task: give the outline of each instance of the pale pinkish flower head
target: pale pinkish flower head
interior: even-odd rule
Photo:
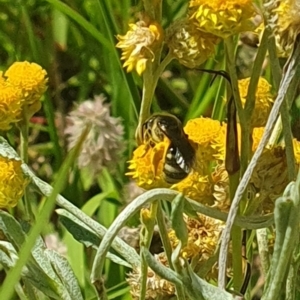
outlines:
[[[64,133],[68,135],[68,149],[74,148],[82,132],[86,127],[87,125],[91,125],[90,131],[83,145],[82,150],[78,158],[78,166],[80,169],[88,167],[94,177],[95,176],[100,173],[103,167],[109,167],[112,172],[120,160],[124,145],[123,137],[124,129],[120,118],[115,118],[110,115],[110,108],[109,104],[104,103],[105,98],[102,94],[98,96],[95,96],[93,100],[87,100],[79,105],[71,112],[67,118],[68,125]]]

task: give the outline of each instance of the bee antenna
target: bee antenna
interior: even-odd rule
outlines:
[[[212,80],[210,84],[210,86],[212,85],[217,75],[221,75],[223,77],[231,84],[231,80],[229,75],[227,71],[223,70],[216,70],[204,69],[198,68],[195,70],[197,70],[208,73],[213,74],[215,75]]]

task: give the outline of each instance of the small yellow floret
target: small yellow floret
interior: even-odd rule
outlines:
[[[140,21],[134,24],[129,24],[130,30],[124,35],[117,35],[117,38],[119,41],[116,46],[122,50],[122,55],[121,60],[125,61],[123,65],[124,68],[127,68],[127,72],[131,72],[134,68],[140,76],[146,68],[148,60],[153,61],[155,57],[155,51],[157,47],[162,41],[162,29],[159,24],[155,23],[151,23],[143,21]]]
[[[254,6],[251,0],[231,0],[227,1],[221,0],[192,0],[189,5],[190,9],[191,21],[197,26],[199,30],[213,34],[222,38],[227,38],[227,37],[244,31],[248,31],[254,29],[254,25],[251,20],[255,14]]]
[[[261,127],[265,126],[273,104],[273,99],[271,93],[271,86],[266,79],[260,76],[255,95],[255,105],[254,110],[251,117],[251,127]],[[250,82],[250,78],[246,78],[238,81],[239,89],[241,99],[244,106],[248,92],[248,87]]]

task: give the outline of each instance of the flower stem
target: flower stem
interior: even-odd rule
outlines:
[[[149,64],[144,73],[143,78],[143,95],[142,99],[140,112],[139,117],[139,122],[136,131],[136,139],[139,145],[142,143],[142,126],[147,119],[150,115],[150,110],[155,90],[159,79],[166,66],[170,63],[173,58],[173,56],[169,53],[159,65],[155,71],[152,71],[153,64]]]
[[[151,203],[150,210],[150,216],[143,218],[143,216],[141,216],[141,220],[143,225],[144,236],[141,236],[141,240],[140,244],[142,250],[144,248],[149,249],[152,240],[157,213],[158,205],[158,201],[155,201]],[[148,270],[148,264],[145,258],[144,257],[142,251],[141,253],[141,273],[140,294],[140,299],[145,299],[146,295],[147,286]]]
[[[157,217],[157,222],[159,229],[160,235],[165,253],[168,261],[168,263],[171,269],[173,269],[173,266],[171,258],[172,253],[172,249],[171,244],[169,239],[163,212],[162,207],[160,202],[158,202]]]
[[[268,228],[261,228],[256,231],[256,234],[258,246],[259,255],[261,263],[262,268],[262,272],[265,278],[270,267],[270,256],[268,244],[267,229]]]
[[[243,277],[242,258],[242,235],[241,228],[237,226],[233,226],[232,231],[232,255],[233,275],[233,286],[235,291],[239,291],[242,285],[243,281]]]
[[[27,113],[27,109],[26,104],[23,109],[23,118],[19,125],[20,129],[20,156],[23,162],[27,164],[28,162],[28,135],[29,119]],[[34,220],[34,217],[30,203],[28,195],[28,189],[26,188],[24,192],[23,200],[25,209],[25,218],[27,221]]]
[[[242,104],[239,93],[235,61],[234,62],[235,53],[235,49],[232,38],[225,40],[226,52],[226,56],[227,68],[229,72],[231,81],[232,92],[234,99],[235,105],[241,123],[242,133],[249,135],[245,132],[246,124]],[[242,284],[242,239],[241,228],[233,225],[232,232],[232,253],[233,275],[233,285],[235,290],[238,291]],[[230,195],[232,201],[239,181],[240,172],[236,172],[235,174],[230,175]],[[242,163],[247,162],[247,157],[246,152],[241,151]],[[246,142],[245,149],[249,148]]]
[[[296,40],[294,52],[285,67],[286,69],[283,77],[281,80],[279,91],[269,116],[263,136],[240,182],[231,205],[227,220],[226,226],[222,233],[220,250],[219,263],[218,286],[223,289],[225,288],[225,283],[226,263],[231,230],[239,209],[239,204],[249,182],[255,167],[256,167],[257,163],[270,136],[278,115],[282,103],[289,86],[296,73],[297,67],[299,66],[300,48],[300,41]]]
[[[296,176],[295,159],[294,155],[293,142],[292,143],[293,138],[291,130],[290,121],[290,116],[289,114],[290,106],[294,98],[293,95],[290,100],[286,97],[282,104],[280,111],[281,118],[279,118],[280,121],[276,122],[277,127],[282,127],[283,134],[285,143],[285,148],[287,163],[288,177],[289,181],[295,180]],[[275,89],[278,90],[280,82],[280,77],[279,75],[281,70],[280,66],[279,61],[276,54],[276,46],[274,36],[269,40],[268,47],[270,58],[270,64],[274,80]],[[291,96],[288,94],[287,92],[287,96]],[[291,83],[291,88],[293,85]]]

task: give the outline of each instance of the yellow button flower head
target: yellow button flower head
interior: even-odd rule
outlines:
[[[197,26],[199,30],[207,32],[223,38],[239,33],[243,31],[248,31],[254,29],[254,26],[251,20],[254,16],[255,12],[253,4],[251,0],[191,0],[189,5],[190,9],[191,21]]]
[[[166,140],[160,143],[156,144],[153,148],[143,144],[141,145],[134,151],[132,160],[129,161],[129,172],[125,174],[132,177],[132,178],[137,180],[137,185],[147,190],[154,188],[161,187],[169,187],[170,185],[166,183],[163,177],[163,169],[164,157],[169,146],[169,141]]]
[[[127,72],[131,72],[134,68],[140,76],[146,68],[147,61],[149,60],[153,61],[155,57],[155,51],[162,40],[162,29],[158,23],[152,22],[147,22],[143,20],[138,22],[134,24],[129,24],[130,29],[124,36],[120,35],[116,35],[119,41],[116,46],[117,47],[122,49],[122,55],[121,59],[125,61],[123,65],[124,68],[127,67]]]
[[[211,34],[200,31],[193,23],[188,20],[182,20],[180,21],[176,21],[168,30],[166,36],[166,42],[171,52],[176,59],[182,64],[190,68],[194,68],[206,61],[209,57],[213,56],[215,50],[215,46],[220,40],[219,38]]]
[[[273,104],[273,99],[270,90],[271,86],[266,79],[260,77],[255,95],[255,105],[253,113],[251,117],[251,127],[261,127],[265,126]],[[243,105],[245,104],[248,91],[249,81],[250,83],[250,77],[245,79],[239,80],[239,90],[241,98]]]
[[[1,183],[0,188],[0,208],[8,208],[16,206],[19,199],[23,196],[25,188],[29,182],[25,177],[22,171],[21,166],[21,161],[17,160],[10,159],[0,156],[0,179]]]
[[[22,106],[24,102],[23,95],[21,91],[5,81],[5,79],[0,75],[0,91],[1,89],[0,96],[0,130],[9,130],[12,124],[20,121],[21,117]]]
[[[17,62],[13,63],[10,67],[5,73],[5,77],[7,78],[7,82],[14,86],[22,91],[25,101],[24,105],[28,105],[28,113],[32,115],[36,112],[41,108],[40,98],[47,89],[47,83],[48,79],[46,78],[47,72],[39,65],[35,63],[31,63],[27,61]]]
[[[221,231],[224,227],[224,222],[206,216],[198,213],[198,219],[194,219],[184,215],[184,219],[187,226],[188,232],[188,241],[186,247],[183,248],[181,254],[183,258],[190,259],[194,257],[199,257],[199,262],[205,261],[213,255],[217,247]],[[173,248],[177,246],[179,241],[175,234],[175,233],[172,229],[169,233],[170,242]]]
[[[187,177],[178,183],[173,185],[171,188],[182,193],[187,197],[192,199],[203,204],[214,205],[214,199],[212,193],[213,188],[213,184],[210,179],[208,175],[203,175],[203,173],[193,170]]]
[[[211,161],[224,161],[225,157],[225,148],[226,130],[226,126],[219,121],[208,118],[198,118],[189,120],[184,128],[185,133],[187,134],[189,138],[197,147],[196,152],[196,159],[197,164],[195,168],[201,172],[207,165]]]
[[[269,21],[275,35],[276,43],[279,56],[286,57],[290,55],[293,48],[294,43],[297,36],[300,32],[300,4],[298,0],[277,0],[272,3],[273,5],[268,4],[267,8],[270,12],[270,19]]]

